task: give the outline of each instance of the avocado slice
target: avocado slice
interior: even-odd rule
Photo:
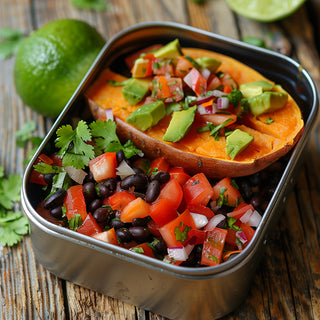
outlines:
[[[287,102],[288,98],[288,94],[283,92],[275,92],[271,91],[269,92],[265,92],[255,96],[249,97],[247,100],[248,105],[251,112],[254,116],[258,116],[265,113],[275,111],[284,107]]]
[[[219,67],[221,65],[221,61],[213,58],[212,57],[208,57],[204,56],[205,57],[200,57],[196,59],[196,61],[200,66],[203,70],[204,68],[208,69],[212,73],[216,72],[216,71]]]
[[[169,59],[177,57],[182,55],[179,39],[175,39],[156,51],[155,53],[154,51],[154,56],[157,58],[162,58]]]
[[[164,101],[158,101],[142,105],[128,116],[126,119],[126,121],[142,131],[144,131],[150,128],[158,123],[166,114],[165,106],[163,102]]]
[[[248,98],[253,96],[258,95],[264,92],[268,91],[272,91],[274,87],[274,84],[271,83],[264,80],[259,80],[261,81],[257,81],[248,83],[241,84],[239,88],[244,98]]]
[[[172,115],[172,119],[171,120],[164,136],[163,135],[163,140],[169,142],[177,142],[183,138],[194,120],[197,107],[193,106],[188,109],[180,111],[174,111]]]
[[[246,132],[239,129],[235,129],[231,134],[227,136],[226,141],[227,154],[229,155],[231,159],[233,159],[240,153],[248,147],[249,145],[253,140],[253,136]]]
[[[149,85],[148,81],[132,78],[122,89],[123,97],[127,100],[130,105],[135,105],[141,101],[147,93],[149,89]]]

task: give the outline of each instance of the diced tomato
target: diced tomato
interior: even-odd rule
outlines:
[[[77,232],[90,236],[94,235],[92,234],[97,234],[102,232],[102,230],[98,223],[97,223],[95,219],[91,214],[92,213],[88,213],[87,216],[83,222],[81,226],[78,227]]]
[[[223,91],[228,94],[233,90],[238,88],[238,86],[237,82],[233,79],[231,75],[227,73],[225,73],[221,79],[220,77],[220,80],[224,87],[224,89]]]
[[[130,248],[130,251],[133,251],[137,253],[145,255],[150,257],[155,258],[155,256],[152,248],[146,243],[142,243]]]
[[[153,60],[152,69],[153,74],[158,75],[168,75],[172,76],[173,74],[173,65],[170,59],[157,58]]]
[[[177,266],[181,264],[183,261],[177,261],[172,258],[169,257],[169,255],[166,255],[164,259],[165,262],[169,264],[177,265]]]
[[[189,211],[190,210],[185,210],[182,214],[175,219],[163,226],[159,230],[161,235],[168,247],[181,246],[187,240],[191,238],[189,234],[190,230],[195,229],[195,226],[193,218]]]
[[[207,237],[203,245],[202,255],[201,260],[201,264],[210,266],[214,266],[220,264],[224,247],[225,241],[227,234],[228,231],[224,229],[216,228],[214,230],[207,232]]]
[[[152,52],[156,50],[161,48],[163,46],[159,44],[155,44],[147,47],[135,52],[134,53],[130,55],[125,58],[125,62],[129,69],[130,69],[133,67],[135,60],[139,58],[141,55]]]
[[[155,76],[152,81],[153,85],[153,95],[155,98],[165,100],[163,101],[167,103],[172,102],[176,102],[182,100],[184,96],[182,84],[182,79],[177,77],[157,76]]]
[[[225,242],[225,246],[229,245],[228,246],[228,249],[231,250],[236,250],[238,248],[236,240],[236,232],[238,231],[231,229],[226,230],[228,231]]]
[[[206,232],[204,230],[192,229],[191,229],[189,233],[190,239],[194,237],[195,237],[196,241],[195,239],[195,244],[203,244],[206,238]]]
[[[175,74],[178,77],[182,78],[187,75],[194,66],[193,65],[189,60],[182,56],[179,56],[177,59],[176,63]]]
[[[89,167],[91,172],[92,172],[94,179],[98,182],[99,182],[106,179],[116,177],[116,169],[117,165],[116,154],[115,152],[107,152],[89,161]]]
[[[178,215],[176,208],[175,208],[170,200],[166,198],[162,198],[150,205],[150,216],[157,224],[160,227],[164,225],[177,217]]]
[[[107,198],[110,205],[113,210],[121,210],[125,208],[130,202],[136,199],[136,197],[134,194],[127,191],[119,191],[121,192],[117,192]]]
[[[238,189],[232,185],[231,179],[230,177],[226,177],[219,181],[213,188],[213,194],[212,198],[215,202],[216,201],[218,200],[221,194],[223,194],[224,200],[224,204],[234,207],[237,207],[243,200],[240,193]]]
[[[111,228],[111,229],[92,235],[92,237],[96,238],[96,239],[116,245],[119,245],[118,240],[116,236],[116,233],[114,228]]]
[[[237,121],[237,115],[233,114],[218,114],[220,113],[212,114],[202,114],[196,113],[197,120],[201,120],[200,121],[205,123],[208,122],[212,123],[215,125],[219,125],[228,120],[231,119],[225,126],[226,128]]]
[[[153,160],[152,161],[150,165],[150,171],[149,175],[156,173],[160,171],[168,172],[169,168],[169,164],[165,159],[164,157],[160,157]]]
[[[206,206],[211,198],[213,194],[213,193],[212,187],[206,176],[202,173],[198,173],[190,178],[183,186],[184,199],[186,200],[187,204],[193,204],[202,205]]]
[[[213,211],[208,207],[200,204],[188,204],[187,207],[188,208],[190,212],[194,213],[201,214],[205,215],[208,219],[210,219],[215,215]]]
[[[202,96],[206,93],[207,87],[207,82],[206,80],[196,68],[192,68],[190,72],[183,78],[184,82],[195,92],[197,96]]]
[[[42,185],[47,185],[47,184],[44,179],[44,175],[34,169],[31,172],[30,179],[29,177],[29,182]],[[53,164],[53,160],[48,156],[44,154],[40,154],[37,159],[36,158],[35,164],[41,163],[45,163],[51,165]]]
[[[143,218],[149,216],[150,212],[150,205],[141,198],[139,197],[127,204],[121,212],[120,216],[120,220],[126,223],[129,222],[133,222],[131,221],[135,218]]]
[[[87,214],[86,205],[82,190],[82,185],[77,185],[70,187],[67,191],[67,192],[66,196],[64,200],[64,205],[66,208],[66,215],[68,220],[75,217],[75,214],[80,214],[82,221],[85,221]]]
[[[190,174],[189,176],[185,171],[184,168],[180,167],[171,167],[168,172],[169,172],[170,176],[178,181],[181,186],[190,178]]]
[[[169,199],[172,205],[175,209],[178,209],[180,205],[183,198],[183,192],[182,188],[178,182],[177,180],[173,179],[167,182],[162,188],[158,197],[156,201],[160,200],[161,199]]]
[[[221,86],[221,82],[219,78],[220,77],[218,77],[214,74],[212,74],[209,78],[207,82],[207,91],[211,91],[217,89]]]
[[[250,226],[243,223],[241,223],[240,227],[244,233],[248,241],[244,244],[244,248],[245,247],[249,244],[253,237],[255,233],[255,230]]]
[[[250,204],[245,204],[247,203],[243,202],[239,204],[232,212],[228,213],[229,218],[230,217],[233,217],[237,219],[239,219],[249,210],[250,210],[254,211],[254,207]]]

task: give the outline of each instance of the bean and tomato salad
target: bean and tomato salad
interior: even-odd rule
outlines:
[[[47,194],[37,208],[38,213],[51,222],[88,236],[125,248],[134,252],[162,260],[166,263],[189,267],[202,267],[218,265],[244,250],[254,236],[255,231],[280,179],[286,161],[280,160],[264,170],[250,176],[237,178],[209,179],[201,172],[191,176],[180,166],[170,166],[165,158],[148,159],[140,152],[128,157],[121,147],[118,151],[102,153],[94,157],[81,169],[63,165],[63,156],[59,152],[40,155],[36,161],[29,182],[42,185]],[[74,148],[75,141],[68,148]],[[94,141],[86,144],[94,145]]]

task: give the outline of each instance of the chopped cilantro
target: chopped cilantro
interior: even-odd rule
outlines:
[[[42,174],[57,173],[63,172],[63,168],[58,166],[50,165],[43,162],[39,162],[41,163],[36,164],[33,166],[36,171],[42,173]]]
[[[185,225],[181,222],[180,221],[180,225],[176,227],[174,231],[175,235],[177,241],[180,241],[183,245],[183,243],[188,237],[188,233],[191,229],[191,227]],[[183,229],[183,230],[180,229],[184,228]]]
[[[238,231],[242,229],[236,225],[235,226],[235,222],[239,219],[232,217],[228,217],[227,215],[227,222],[228,228],[233,230]]]
[[[230,119],[225,120],[224,122],[219,125],[216,125],[216,127],[213,123],[209,123],[205,126],[197,129],[198,134],[199,133],[203,132],[210,131],[210,135],[214,137],[216,139],[214,140],[219,140],[219,130],[225,127],[228,123],[232,121],[231,117]]]
[[[249,106],[248,101],[245,97],[244,99],[242,99],[240,104],[241,108],[241,114],[246,114],[248,113],[250,109]]]
[[[192,185],[192,186],[195,185],[199,184],[200,182],[201,181],[197,180],[193,182]]]
[[[266,119],[265,123],[268,124],[270,124],[274,122],[274,120],[269,117],[270,118]]]
[[[212,260],[216,262],[220,261],[218,259],[218,258],[213,255],[208,255],[207,257]]]
[[[242,94],[240,90],[234,89],[227,95],[228,100],[229,98],[229,103],[233,105],[235,109],[237,107],[239,103],[242,98]]]
[[[223,186],[221,189],[220,187],[219,196],[219,197],[217,201],[217,206],[221,206],[227,202],[224,194],[226,190],[225,186],[224,188]]]
[[[80,214],[76,213],[74,217],[69,219],[68,221],[69,227],[72,231],[73,229],[75,232],[82,223],[83,222]]]
[[[144,249],[141,247],[132,247],[134,248],[130,248],[129,250],[134,252],[143,254],[144,253]]]
[[[111,85],[112,86],[123,86],[127,84],[131,79],[128,79],[120,82],[113,80],[107,80],[107,83]]]

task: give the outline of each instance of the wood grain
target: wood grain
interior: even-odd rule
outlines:
[[[20,29],[28,34],[42,25],[55,19],[68,18],[82,19],[95,26],[106,38],[110,38],[123,29],[139,23],[150,21],[173,21],[187,24],[220,34],[235,39],[241,39],[246,36],[262,37],[270,48],[276,36],[292,46],[291,54],[311,75],[319,88],[320,82],[319,45],[316,39],[320,30],[316,18],[320,10],[320,1],[312,0],[290,17],[278,23],[264,24],[256,22],[237,16],[229,10],[224,0],[207,0],[204,4],[199,5],[190,0],[109,0],[110,8],[104,12],[95,12],[77,9],[71,5],[71,1],[61,0],[1,0],[0,27],[10,27]],[[318,120],[315,130],[310,136],[306,160],[297,178],[297,183],[287,202],[286,207],[278,224],[267,244],[263,259],[254,280],[248,297],[238,309],[222,319],[227,320],[262,319],[320,319],[320,250],[319,246],[320,214],[320,147],[319,143],[320,125]],[[62,280],[47,271],[36,261],[29,237],[25,237],[20,244],[12,248],[0,248],[0,296],[1,304],[0,319],[123,319],[156,320],[165,319],[160,316]],[[52,124],[52,120],[43,118],[24,105],[16,94],[13,79],[14,57],[0,61],[0,165],[4,166],[6,174],[17,173],[22,175],[24,170],[23,161],[31,147],[18,148],[15,139],[15,133],[26,121],[33,120],[39,125],[34,135],[44,136]]]

